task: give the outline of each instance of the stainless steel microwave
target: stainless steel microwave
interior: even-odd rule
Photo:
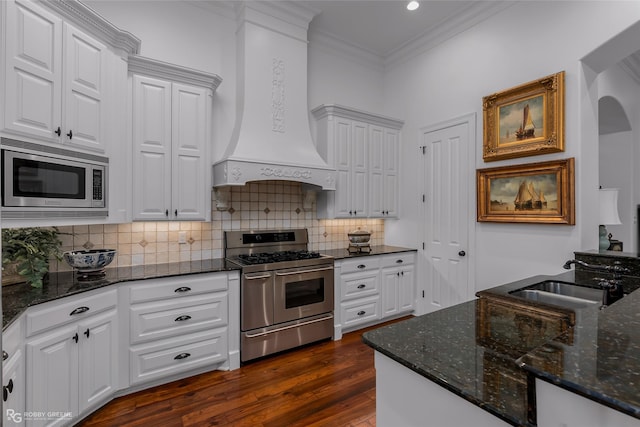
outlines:
[[[108,216],[107,191],[108,158],[5,138],[1,138],[2,186],[2,218],[89,217]]]

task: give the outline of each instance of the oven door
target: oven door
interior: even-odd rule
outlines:
[[[276,271],[274,283],[274,322],[278,323],[300,319],[315,315],[332,312],[334,307],[334,267],[330,266],[324,266],[302,267]]]

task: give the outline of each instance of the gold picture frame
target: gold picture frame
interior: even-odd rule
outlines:
[[[477,170],[477,222],[537,223],[575,225],[575,212],[574,195],[575,191],[574,174],[574,157],[562,160],[500,167]]]
[[[485,162],[565,151],[564,149],[564,71],[493,94],[483,97],[483,158]]]

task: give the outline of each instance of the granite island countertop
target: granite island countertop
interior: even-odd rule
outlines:
[[[575,324],[562,334],[555,330],[542,328],[538,320],[507,313],[502,318],[494,315],[491,327],[499,325],[500,343],[486,339],[487,317],[481,314],[479,299],[467,302],[367,332],[363,336],[364,342],[381,353],[505,421],[516,426],[534,426],[527,408],[527,373],[640,419],[640,315],[637,308],[640,303],[640,292],[631,292],[638,288],[638,282],[628,286],[629,295],[603,310],[596,305],[581,310],[575,317]],[[484,291],[504,296],[509,292],[548,279],[577,283],[592,284],[594,277],[591,273],[573,271],[554,276],[536,276]],[[499,380],[508,377],[510,383]],[[512,381],[519,377],[522,381]]]
[[[105,277],[98,280],[83,281],[76,271],[49,273],[45,276],[43,288],[33,288],[25,283],[3,286],[2,291],[2,306],[3,328],[7,326],[25,310],[31,306],[127,281],[141,280],[172,276],[238,270],[237,266],[228,265],[223,259],[209,259],[205,260],[148,265],[105,268]]]

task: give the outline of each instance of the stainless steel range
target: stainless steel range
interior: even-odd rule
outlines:
[[[225,231],[225,257],[228,262],[241,267],[241,331],[240,354],[242,362],[323,339],[333,337],[334,282],[333,258],[308,251],[308,234],[306,228],[292,230],[238,231]]]

